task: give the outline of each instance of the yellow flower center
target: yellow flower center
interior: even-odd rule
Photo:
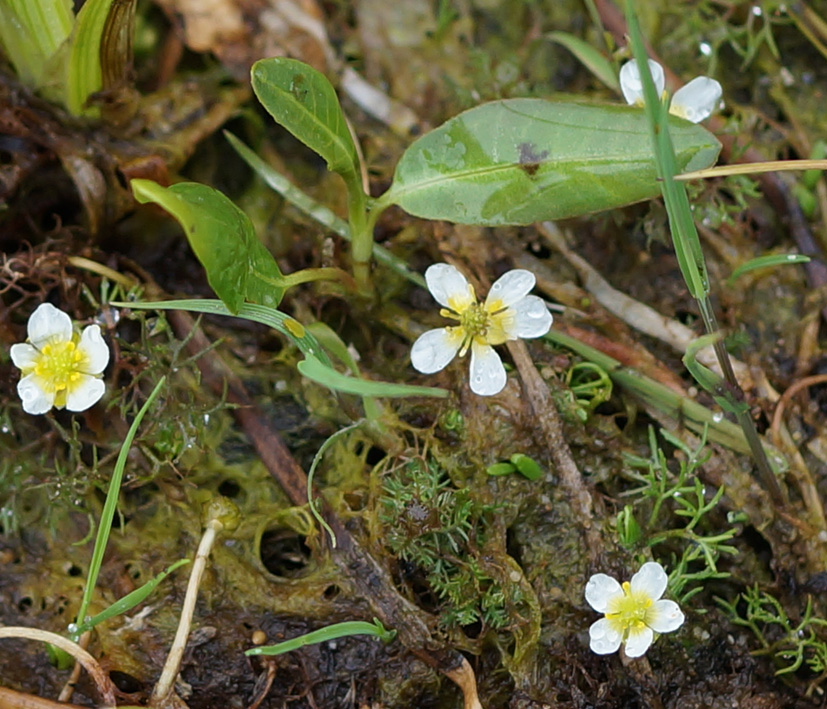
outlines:
[[[449,329],[454,331],[457,337],[461,337],[463,343],[459,352],[460,357],[464,355],[474,340],[479,344],[496,345],[502,344],[511,338],[506,334],[512,323],[514,315],[512,310],[504,306],[499,299],[487,304],[478,304],[473,297],[473,291],[469,285],[470,299],[454,299],[450,301],[451,310],[443,308],[440,312],[442,316],[459,321],[459,326]]]
[[[490,315],[481,305],[474,303],[469,306],[465,311],[459,314],[460,324],[469,338],[480,337],[484,339],[491,323],[491,319]]]
[[[40,356],[34,364],[34,373],[41,380],[40,385],[44,392],[51,393],[58,393],[66,391],[71,391],[80,383],[83,365],[86,359],[84,353],[78,349],[75,341],[67,341],[63,342],[54,342],[44,345],[40,351]]]
[[[647,617],[654,603],[651,597],[645,592],[639,591],[633,593],[629,582],[622,583],[623,595],[610,599],[606,616],[614,630],[627,638],[629,631],[641,631],[647,624]]]

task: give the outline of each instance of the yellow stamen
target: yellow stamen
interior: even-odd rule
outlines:
[[[623,595],[611,599],[606,617],[616,631],[622,634],[625,639],[631,630],[640,631],[647,625],[646,621],[650,609],[653,605],[653,600],[646,592],[640,591],[632,592],[630,582],[622,583]]]
[[[80,382],[86,360],[86,354],[78,349],[75,341],[67,341],[63,342],[54,342],[44,345],[40,351],[40,355],[34,363],[33,371],[40,381],[40,385],[44,392],[51,393],[58,393],[74,390]]]

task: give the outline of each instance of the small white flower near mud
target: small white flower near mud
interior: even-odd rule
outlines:
[[[110,353],[98,325],[89,325],[79,335],[74,332],[71,319],[67,314],[50,304],[44,302],[32,314],[27,324],[28,342],[12,345],[10,352],[13,363],[24,374],[16,387],[25,412],[35,415],[44,414],[54,407],[77,412],[87,410],[103,396],[105,385],[100,376],[109,362]]]
[[[430,292],[440,305],[445,306],[439,311],[442,316],[458,321],[457,325],[431,330],[420,336],[413,345],[411,359],[414,368],[423,373],[430,374],[441,370],[458,354],[462,356],[471,349],[470,388],[477,395],[488,396],[498,394],[506,385],[506,371],[499,356],[492,347],[519,338],[535,338],[546,334],[551,326],[553,318],[542,299],[528,294],[536,284],[535,276],[527,270],[517,269],[507,272],[493,284],[484,303],[478,303],[473,287],[457,269],[448,264],[435,264],[426,269],[425,278]]]
[[[692,80],[676,91],[672,98],[669,108],[670,113],[695,123],[703,121],[718,107],[722,94],[722,88],[719,82],[709,77],[701,76]],[[637,61],[633,60],[623,65],[619,75],[621,90],[628,104],[644,105],[643,89]],[[662,96],[665,86],[664,71],[660,64],[650,59],[648,63],[658,94]]]
[[[646,562],[630,581],[619,584],[614,578],[602,573],[593,575],[587,583],[585,597],[590,606],[606,616],[592,624],[589,631],[591,650],[598,654],[612,654],[624,643],[627,657],[634,658],[642,656],[653,642],[656,633],[665,633],[677,630],[683,624],[685,617],[676,602],[660,599],[667,587],[667,574],[658,562]]]

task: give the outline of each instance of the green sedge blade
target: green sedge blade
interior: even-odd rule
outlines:
[[[621,91],[616,68],[602,53],[593,46],[576,36],[566,32],[556,31],[545,35],[548,39],[564,47],[569,51],[597,78],[605,85],[619,94]]]
[[[179,221],[197,257],[205,268],[210,285],[232,313],[237,314],[245,299],[273,307],[280,303],[286,285],[282,274],[274,258],[258,240],[251,221],[231,200],[214,188],[196,183],[180,183],[167,188],[149,180],[136,179],[131,182],[134,195],[140,203],[153,202],[162,207]]]
[[[811,260],[808,256],[797,254],[773,254],[754,258],[744,263],[737,267],[726,281],[728,285],[732,285],[739,277],[751,271],[783,265],[803,263],[807,263]]]
[[[280,57],[257,61],[251,69],[252,87],[258,99],[275,120],[298,139],[325,159],[329,169],[342,175],[349,184],[359,173],[359,157],[334,89],[325,76],[305,63],[292,59]]]
[[[378,207],[394,203],[415,216],[470,224],[489,225],[525,224],[548,219],[560,219],[613,208],[655,197],[661,193],[644,111],[634,106],[574,104],[537,99],[509,99],[485,104],[462,113],[414,142],[405,152],[397,165],[392,188],[378,200]],[[682,171],[715,164],[721,145],[704,127],[670,116],[670,127]]]
[[[135,590],[115,602],[103,611],[78,626],[75,634],[79,636],[104,621],[128,611],[143,602],[167,576],[181,566],[190,563],[190,559],[181,559]]]
[[[360,379],[342,374],[330,367],[323,364],[312,355],[297,364],[297,368],[302,375],[333,390],[356,395],[372,397],[396,397],[425,396],[443,398],[448,396],[449,392],[445,389],[411,385],[406,385]]]
[[[245,655],[252,656],[264,655],[268,656],[279,655],[309,645],[353,635],[372,635],[378,637],[384,642],[388,643],[393,640],[396,635],[397,630],[387,630],[378,619],[374,618],[374,623],[369,623],[362,621],[348,621],[332,625],[275,645],[255,648],[245,651]]]
[[[166,377],[162,377],[155,386],[153,390],[138,412],[131,425],[124,440],[116,460],[103,508],[87,577],[82,596],[77,618],[78,623],[84,622],[97,581],[113,522],[127,460],[134,439],[144,417],[151,407],[165,384]],[[70,634],[73,641],[78,642],[80,635],[77,628]]]
[[[217,300],[201,299],[188,299],[156,302],[111,302],[113,306],[144,310],[172,310],[237,317],[266,325],[286,336],[305,356],[317,358],[325,365],[332,366],[326,354],[317,340],[303,325],[288,315],[268,306],[248,303],[242,304],[236,313],[231,312],[225,303]]]

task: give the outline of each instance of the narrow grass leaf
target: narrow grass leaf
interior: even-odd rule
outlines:
[[[392,641],[396,635],[396,630],[387,630],[378,619],[374,618],[374,623],[369,623],[362,621],[348,621],[332,625],[275,645],[259,647],[245,651],[245,655],[252,656],[258,656],[262,655],[269,656],[282,654],[309,645],[353,635],[370,635],[378,637],[385,643]]]
[[[190,563],[190,559],[181,559],[135,590],[115,602],[103,611],[79,625],[76,632],[79,636],[104,621],[128,611],[143,602],[168,575],[181,566]]]
[[[111,302],[113,306],[145,310],[173,310],[236,317],[260,323],[273,328],[288,338],[304,354],[318,359],[327,366],[332,366],[329,359],[318,341],[303,325],[290,316],[269,306],[247,303],[241,305],[237,313],[231,312],[223,302],[216,300],[187,299],[155,302]]]
[[[365,380],[347,376],[323,364],[312,356],[297,364],[299,372],[304,376],[335,391],[363,396],[382,397],[399,397],[422,396],[443,398],[448,396],[449,392],[445,389]]]
[[[615,66],[598,50],[590,44],[570,33],[557,31],[544,35],[550,40],[566,48],[598,79],[606,86],[619,94],[620,86]]]
[[[114,467],[103,509],[86,582],[77,617],[77,624],[81,626],[85,621],[86,615],[97,580],[111,529],[127,459],[135,436],[142,420],[154,402],[165,383],[166,377],[162,377],[156,385],[134,419],[129,429],[122,445]],[[76,643],[81,633],[76,629],[69,634]]]
[[[808,256],[797,254],[774,254],[754,258],[737,267],[726,281],[727,285],[731,285],[741,276],[752,271],[764,268],[770,268],[783,265],[807,263],[811,260]]]

